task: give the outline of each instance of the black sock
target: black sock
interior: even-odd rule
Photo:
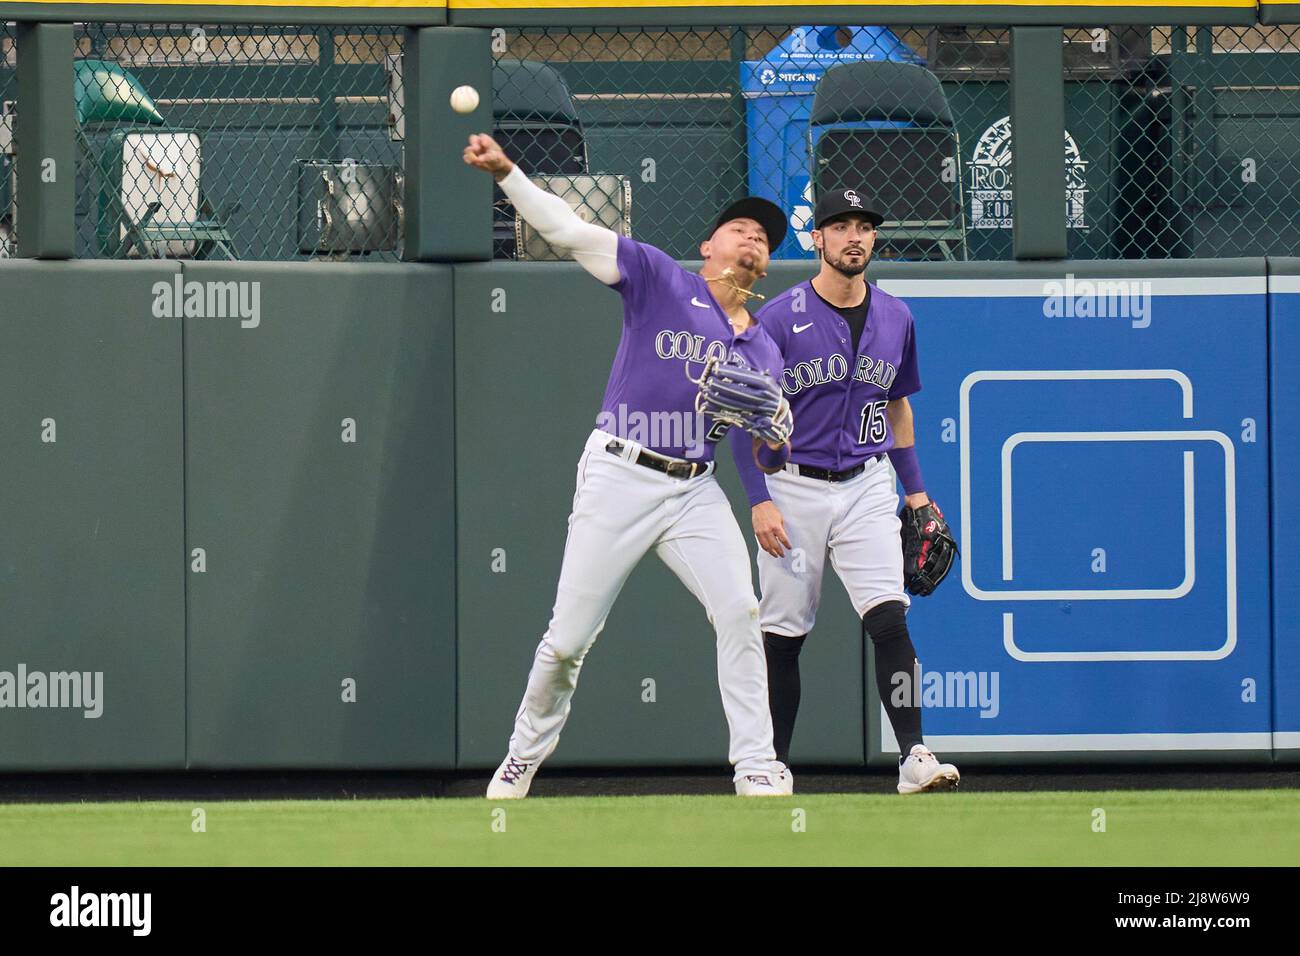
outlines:
[[[904,673],[909,676],[902,686],[911,692],[916,674],[917,660],[907,627],[903,607],[900,602],[888,602],[875,608],[864,615],[863,622],[874,648],[876,681],[878,693],[888,716],[900,748],[900,761],[908,756],[913,746],[923,742],[921,708],[914,705],[914,693],[901,694],[902,700],[894,699],[899,693],[899,683],[893,679],[896,674]]]
[[[776,758],[784,763],[788,763],[789,750],[801,695],[798,658],[806,636],[789,637],[764,632],[764,643],[768,676],[769,705],[772,717]]]

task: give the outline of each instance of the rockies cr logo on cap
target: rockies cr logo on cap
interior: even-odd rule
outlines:
[[[861,207],[861,201],[857,193],[852,188],[844,191],[843,195],[845,199],[855,207]]]

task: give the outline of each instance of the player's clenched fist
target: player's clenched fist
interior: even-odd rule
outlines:
[[[514,166],[502,149],[491,136],[484,134],[472,134],[464,151],[463,158],[465,163],[492,174],[496,181],[501,181],[510,173]]]
[[[778,559],[784,555],[783,548],[792,548],[791,543],[786,533],[782,516],[778,508],[772,501],[768,500],[755,505],[752,510],[752,519],[755,536],[763,550]]]

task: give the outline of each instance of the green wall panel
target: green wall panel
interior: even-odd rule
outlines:
[[[459,765],[493,768],[504,755],[534,650],[548,622],[561,562],[578,458],[594,423],[620,330],[621,299],[570,262],[456,266]],[[714,765],[725,772],[728,736],[717,685],[714,633],[701,606],[652,553],[635,569],[585,665],[564,737],[548,765]],[[803,651],[804,704],[791,758],[799,763],[861,764],[864,760],[861,631],[842,586],[828,574],[819,625]],[[728,449],[722,450],[720,476],[754,553],[749,514]],[[807,268],[773,267],[793,284]],[[644,679],[655,680],[655,703],[642,702]],[[784,287],[771,277],[769,292]]]
[[[188,573],[190,766],[197,767],[448,767],[454,760],[452,345],[450,270],[436,266],[321,264],[192,263],[185,266],[186,282],[260,283],[257,327],[244,327],[239,317],[186,318],[186,550],[206,549],[206,571]],[[356,422],[355,442],[344,442],[344,418]],[[343,701],[343,681],[355,680],[355,702]]]
[[[0,673],[0,718],[0,769],[181,769],[185,746],[181,336],[180,323],[151,315],[152,286],[177,272],[175,264],[0,261],[0,450],[4,489],[0,503]],[[3,687],[21,665],[31,672],[77,672],[100,677],[99,717],[86,718],[86,708],[14,708]]]

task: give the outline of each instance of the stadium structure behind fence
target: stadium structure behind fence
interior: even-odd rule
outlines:
[[[808,217],[821,190],[848,187],[869,191],[887,211],[877,257],[906,260],[1010,260],[1015,191],[1012,168],[1010,28],[921,26],[510,27],[493,28],[494,132],[526,169],[597,218],[683,258],[695,257],[711,211],[744,194],[766,195],[788,211],[793,229],[776,258],[811,257]],[[401,27],[91,23],[76,26],[77,256],[393,261],[403,255],[404,132]],[[1300,130],[1293,117],[1300,63],[1300,26],[1084,26],[1063,30],[1066,136],[1061,149],[1070,259],[1196,258],[1300,254]],[[14,168],[14,116],[20,108],[14,24],[0,24],[0,255],[12,255],[19,219]],[[511,207],[498,192],[493,214],[495,257],[540,257],[521,237]]]

